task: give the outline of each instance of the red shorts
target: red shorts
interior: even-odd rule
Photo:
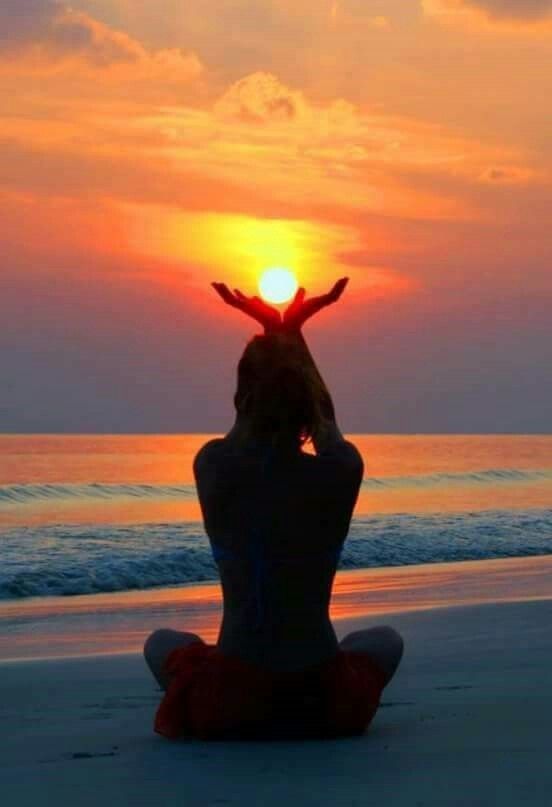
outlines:
[[[155,716],[154,731],[168,738],[194,736],[203,739],[235,739],[322,738],[358,735],[365,731],[377,710],[385,680],[383,672],[368,654],[341,650],[329,661],[300,671],[274,672],[221,653],[215,645],[194,642],[186,646],[172,650],[165,661],[165,671],[169,677],[169,685]]]

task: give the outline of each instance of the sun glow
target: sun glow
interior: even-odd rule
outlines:
[[[276,267],[265,270],[259,281],[259,288],[262,296],[266,301],[278,304],[286,302],[293,297],[298,287],[298,285],[295,275],[288,269]]]
[[[122,203],[117,208],[122,218],[123,233],[133,250],[162,262],[154,278],[174,284],[176,293],[203,294],[201,305],[207,305],[210,300],[215,311],[220,303],[205,290],[205,276],[220,277],[232,289],[237,288],[248,295],[258,289],[262,298],[274,304],[285,303],[293,297],[299,283],[311,296],[326,292],[340,276],[349,275],[356,299],[368,299],[404,292],[413,287],[413,281],[392,268],[357,260],[356,254],[363,256],[367,246],[353,229],[346,226],[314,223],[302,220],[264,219],[249,216],[212,213],[176,213],[165,206]],[[388,243],[376,233],[370,235],[370,247],[376,254],[385,252]],[[354,262],[342,263],[342,256],[353,256]],[[299,280],[295,279],[292,267],[300,267]]]

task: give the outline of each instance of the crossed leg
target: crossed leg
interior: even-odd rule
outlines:
[[[348,634],[340,641],[340,647],[345,650],[356,652],[366,653],[373,657],[386,676],[386,686],[395,673],[403,655],[404,643],[400,634],[393,628],[389,626],[376,626],[376,627],[355,631]]]
[[[386,675],[386,686],[395,673],[403,655],[404,643],[400,634],[390,626],[378,626],[351,632],[344,637],[339,644],[342,649],[355,652],[366,653],[373,657]],[[153,675],[164,691],[168,685],[168,680],[163,671],[163,665],[169,653],[176,647],[183,647],[193,642],[204,642],[197,634],[169,629],[158,629],[148,636],[144,645],[144,657]]]
[[[183,632],[170,629],[158,629],[148,636],[145,642],[143,651],[145,659],[152,673],[162,689],[166,691],[168,684],[168,679],[163,670],[164,663],[169,653],[177,647],[183,647],[193,642],[204,642],[197,634],[189,632]]]

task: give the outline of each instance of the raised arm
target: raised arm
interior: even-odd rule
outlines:
[[[301,329],[305,322],[321,309],[334,303],[339,299],[349,279],[345,277],[337,281],[328,293],[305,300],[305,288],[299,288],[293,300],[284,313],[282,319],[282,329],[295,344],[305,364],[305,371],[311,373],[316,377],[321,396],[320,404],[324,422],[323,427],[319,433],[313,436],[313,443],[317,454],[326,453],[343,447],[350,446],[356,451],[344,438],[337,424],[334,405],[329,390],[321,375],[309,349]]]
[[[317,380],[317,384],[320,394],[320,407],[324,420],[322,429],[318,433],[313,435],[313,442],[317,455],[344,441],[343,437],[336,420],[335,409],[331,395],[309,349],[303,334],[300,330],[290,330],[285,334],[290,341],[290,347],[302,363],[306,373],[311,374]]]
[[[349,448],[358,454],[354,446],[345,440],[337,424],[332,398],[311,354],[301,330],[304,323],[322,309],[336,302],[340,297],[349,280],[345,276],[336,282],[327,294],[305,299],[305,288],[299,288],[293,300],[283,314],[257,297],[247,297],[235,288],[233,293],[222,283],[213,283],[212,286],[226,303],[240,310],[263,325],[266,333],[279,333],[285,339],[289,340],[290,350],[294,352],[298,361],[303,364],[306,373],[310,373],[316,380],[316,385],[320,392],[320,406],[324,421],[319,433],[313,436],[313,443],[317,454],[332,452]]]

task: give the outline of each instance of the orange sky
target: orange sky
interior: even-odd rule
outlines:
[[[308,326],[314,347],[341,407],[343,427],[352,431],[548,431],[552,424],[551,272],[552,8],[551,0],[302,0],[213,0],[187,5],[178,0],[82,0],[70,6],[54,0],[21,0],[0,9],[0,92],[4,102],[0,132],[0,235],[3,283],[0,371],[8,383],[0,411],[0,430],[217,431],[227,428],[235,362],[254,326],[216,301],[208,281],[220,279],[251,293],[264,266],[291,265],[309,290],[317,294],[344,273],[352,278],[342,304]]]

